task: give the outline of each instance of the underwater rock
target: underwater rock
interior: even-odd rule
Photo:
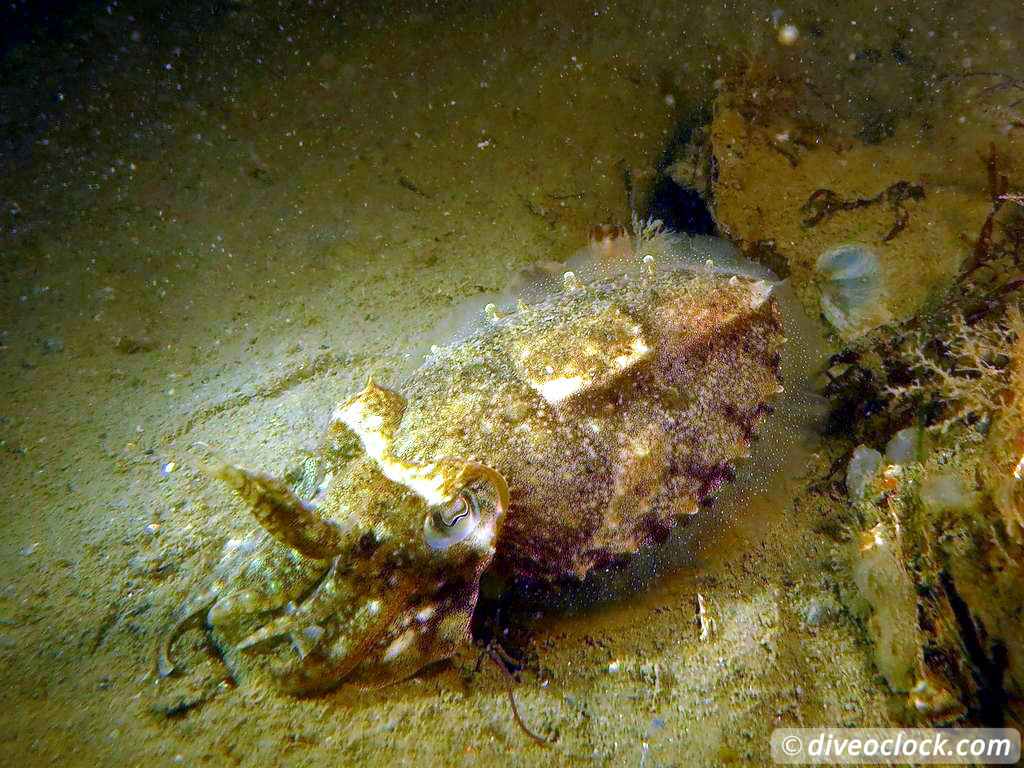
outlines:
[[[738,91],[723,90],[716,104],[710,136],[716,171],[713,183],[714,216],[721,232],[747,253],[769,250],[786,265],[794,290],[808,314],[815,319],[826,312],[841,341],[851,342],[877,324],[908,320],[925,308],[956,279],[965,258],[964,242],[974,242],[990,210],[991,200],[969,184],[924,184],[923,179],[963,177],[962,171],[946,171],[950,157],[915,139],[894,137],[879,145],[845,141],[812,132],[801,139],[788,110],[775,112],[745,108],[751,94],[740,87]],[[879,202],[865,206],[841,206],[820,221],[807,222],[805,203],[823,194],[847,202],[870,198]],[[852,246],[859,250],[845,254],[831,251]],[[900,189],[912,196],[899,198]]]
[[[213,471],[245,500],[265,532],[242,542],[233,540],[210,581],[178,609],[160,651],[160,672],[172,672],[171,645],[190,618],[202,617],[236,679],[259,678],[289,692],[320,690],[344,681],[377,685],[407,677],[427,663],[451,656],[466,640],[483,570],[534,580],[577,578],[667,537],[669,530],[729,481],[781,387],[782,320],[770,283],[758,278],[717,270],[711,262],[686,267],[671,260],[681,242],[647,230],[636,247],[616,243],[585,273],[563,272],[558,290],[507,311],[490,304],[474,329],[445,347],[438,347],[396,392],[370,381],[363,391],[338,405],[328,424],[315,472],[298,492],[272,476],[217,459]]]
[[[897,464],[882,463],[866,477],[861,496],[853,499],[857,517],[864,527],[851,554],[851,568],[858,595],[868,604],[862,611],[877,666],[894,692],[907,693],[906,712],[910,722],[948,723],[967,715],[988,723],[1001,716],[1002,696],[1019,696],[1024,687],[1024,605],[1020,587],[1024,564],[1024,549],[999,526],[999,513],[985,493],[978,490],[979,458],[984,462],[982,448],[976,441],[957,456],[940,443],[917,461]],[[863,455],[873,458],[865,447]]]

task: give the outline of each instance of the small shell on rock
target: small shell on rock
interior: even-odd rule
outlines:
[[[882,279],[877,256],[871,248],[862,243],[847,243],[827,250],[818,258],[816,266],[819,276],[821,312],[843,339],[850,339],[888,320],[888,313],[883,309],[882,296]]]

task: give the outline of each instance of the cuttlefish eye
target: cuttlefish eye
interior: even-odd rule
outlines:
[[[465,539],[475,530],[480,520],[479,510],[476,498],[469,489],[463,489],[445,504],[435,506],[428,513],[424,522],[424,532],[428,545],[434,549],[444,549]]]

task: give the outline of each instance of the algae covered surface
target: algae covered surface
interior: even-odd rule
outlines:
[[[0,327],[0,571],[0,763],[106,765],[392,764],[417,758],[443,764],[674,765],[770,764],[769,734],[779,726],[1021,725],[1022,653],[1021,328],[1024,75],[1020,70],[1024,17],[1019,4],[787,4],[398,3],[351,5],[252,1],[159,8],[147,3],[83,6],[62,20],[12,16],[3,50]],[[479,639],[496,635],[519,660],[512,688],[522,721],[552,742],[540,746],[516,724],[504,674],[470,643],[453,659],[385,688],[296,697],[233,680],[197,625],[175,646],[181,673],[159,677],[155,649],[176,607],[213,566],[225,542],[254,529],[241,503],[203,471],[199,441],[236,460],[286,475],[314,444],[333,406],[373,379],[396,386],[433,343],[441,343],[526,268],[570,258],[592,229],[663,210],[666,179],[703,194],[722,234],[784,278],[822,341],[797,366],[810,392],[773,427],[798,438],[774,440],[772,423],[734,489],[657,551],[641,553],[631,567],[555,593],[504,594]],[[850,494],[845,471],[858,448],[879,453]],[[836,266],[821,255],[851,242],[870,256]],[[910,427],[911,448],[886,450]]]

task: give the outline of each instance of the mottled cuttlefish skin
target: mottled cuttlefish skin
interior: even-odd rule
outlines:
[[[214,471],[245,499],[265,531],[259,539],[232,543],[209,584],[181,606],[160,649],[160,670],[172,671],[171,646],[188,619],[202,617],[236,679],[260,678],[288,691],[318,691],[345,682],[377,685],[407,677],[428,663],[449,657],[467,640],[482,571],[491,567],[510,577],[550,580],[578,577],[665,538],[671,527],[732,478],[734,462],[746,455],[772,396],[781,390],[782,323],[768,282],[703,268],[658,270],[648,255],[642,269],[585,283],[566,272],[560,292],[505,314],[489,306],[476,332],[431,354],[397,392],[370,382],[360,393],[336,406],[319,455],[318,491],[308,500],[272,476],[217,460]]]

